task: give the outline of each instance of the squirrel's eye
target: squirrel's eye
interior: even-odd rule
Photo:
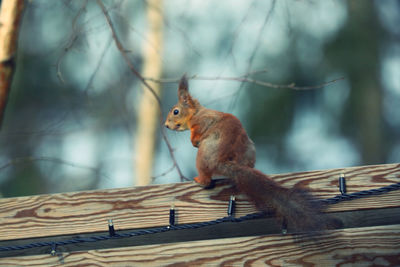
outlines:
[[[174,115],[178,115],[179,114],[179,110],[177,109],[176,108],[173,112]]]

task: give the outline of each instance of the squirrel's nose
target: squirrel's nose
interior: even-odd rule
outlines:
[[[169,127],[166,123],[165,126],[165,127],[169,129]]]

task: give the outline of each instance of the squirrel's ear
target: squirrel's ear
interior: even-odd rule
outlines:
[[[192,105],[193,101],[188,91],[188,82],[186,76],[186,74],[184,74],[181,79],[179,83],[178,92],[178,98],[179,102],[185,105]]]

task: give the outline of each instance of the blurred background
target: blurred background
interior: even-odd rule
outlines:
[[[257,168],[266,173],[279,173],[400,162],[400,2],[396,0],[378,1],[253,0],[219,1],[206,0],[122,1],[103,1],[116,33],[131,63],[146,78],[161,79],[161,83],[148,81],[149,85],[160,91],[163,118],[177,100],[177,80],[185,73],[194,78],[189,81],[191,92],[204,106],[235,114],[242,121],[257,149]],[[147,172],[151,183],[179,183],[180,178],[159,127],[148,133],[150,120],[159,126],[158,103],[152,100],[142,108],[147,90],[131,71],[116,44],[103,11],[97,1],[60,1],[35,0],[27,2],[20,31],[17,67],[0,136],[0,195],[6,197],[106,188],[127,187],[139,184],[139,166],[149,165],[151,169]],[[184,176],[191,178],[196,175],[195,163],[196,149],[191,146],[188,132],[165,131],[177,162]],[[273,85],[291,85],[302,87],[324,87],[311,90],[297,90]],[[243,78],[266,82],[266,84],[243,82]],[[140,144],[150,151],[143,151]]]

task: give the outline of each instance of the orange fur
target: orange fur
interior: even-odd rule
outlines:
[[[179,102],[171,110],[167,117],[165,124],[169,129],[181,131],[186,130],[191,130],[191,141],[194,147],[198,147],[196,162],[198,176],[193,179],[204,187],[210,185],[212,177],[216,175],[223,175],[231,178],[238,190],[246,194],[258,209],[266,211],[271,209],[275,210],[278,216],[287,220],[292,226],[295,231],[305,231],[329,228],[339,223],[321,214],[321,207],[313,202],[310,194],[304,190],[284,188],[267,176],[254,168],[255,160],[255,149],[254,144],[248,136],[240,121],[233,115],[205,108],[196,100],[192,98],[188,91],[188,84],[185,75],[181,80],[178,91]]]

